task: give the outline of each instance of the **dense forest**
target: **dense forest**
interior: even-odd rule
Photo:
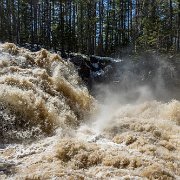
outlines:
[[[180,0],[0,0],[0,41],[4,42],[6,41],[13,42],[22,46],[28,43],[33,46],[35,44],[45,48],[63,52],[78,52],[86,54],[107,55],[105,56],[111,55],[117,52],[119,53],[126,50],[129,53],[136,53],[140,51],[145,51],[150,49],[168,53],[177,53],[180,49]]]

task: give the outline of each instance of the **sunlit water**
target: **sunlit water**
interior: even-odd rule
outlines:
[[[1,126],[0,137],[0,179],[111,179],[180,179],[180,102],[177,100],[172,100],[166,103],[148,99],[150,100],[137,101],[132,104],[116,102],[114,98],[109,98],[109,101],[103,105],[98,104],[96,100],[90,96],[87,89],[83,84],[74,67],[70,62],[62,60],[58,55],[52,54],[44,50],[34,53],[7,43],[0,45],[0,120]]]

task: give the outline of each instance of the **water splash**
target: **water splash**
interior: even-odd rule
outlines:
[[[0,45],[0,117],[1,129],[0,133],[1,137],[0,150],[0,179],[180,179],[180,159],[179,155],[180,149],[180,129],[179,125],[180,115],[180,103],[177,99],[166,103],[153,100],[151,92],[146,93],[148,89],[144,88],[136,89],[138,96],[135,102],[128,103],[122,94],[106,96],[107,101],[95,111],[96,107],[96,102],[89,94],[78,75],[73,65],[59,56],[44,50],[34,53],[18,47],[13,44],[8,43]],[[147,93],[149,98],[146,98]]]
[[[3,127],[1,133],[3,140],[18,138],[17,134],[22,131],[21,137],[26,134],[27,138],[37,135],[38,130],[39,133],[52,134],[57,127],[65,128],[70,127],[76,127],[83,121],[85,116],[88,116],[89,112],[93,106],[92,105],[94,100],[89,94],[78,75],[73,65],[67,61],[62,60],[60,56],[50,53],[44,49],[36,53],[32,53],[24,49],[19,48],[9,42],[0,46],[0,62],[1,66],[0,86],[1,122]],[[32,129],[32,133],[23,133],[26,132],[30,132]]]

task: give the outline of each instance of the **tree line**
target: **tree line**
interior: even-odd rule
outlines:
[[[24,45],[25,43],[36,44],[48,49],[59,50],[63,53],[66,52],[78,52],[90,55],[91,54],[102,55],[112,55],[113,53],[120,52],[126,49],[130,53],[135,52],[135,53],[152,49],[162,52],[178,53],[180,49],[180,0],[0,0],[0,41],[4,42],[6,41],[13,42],[20,45]]]

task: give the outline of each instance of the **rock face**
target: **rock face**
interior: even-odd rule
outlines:
[[[77,67],[79,74],[87,85],[91,86],[93,82],[96,83],[96,82],[101,83],[109,81],[112,76],[113,72],[113,70],[117,62],[117,61],[113,59],[108,57],[92,56],[88,57],[84,55],[78,54],[71,54],[69,58],[70,61]]]

